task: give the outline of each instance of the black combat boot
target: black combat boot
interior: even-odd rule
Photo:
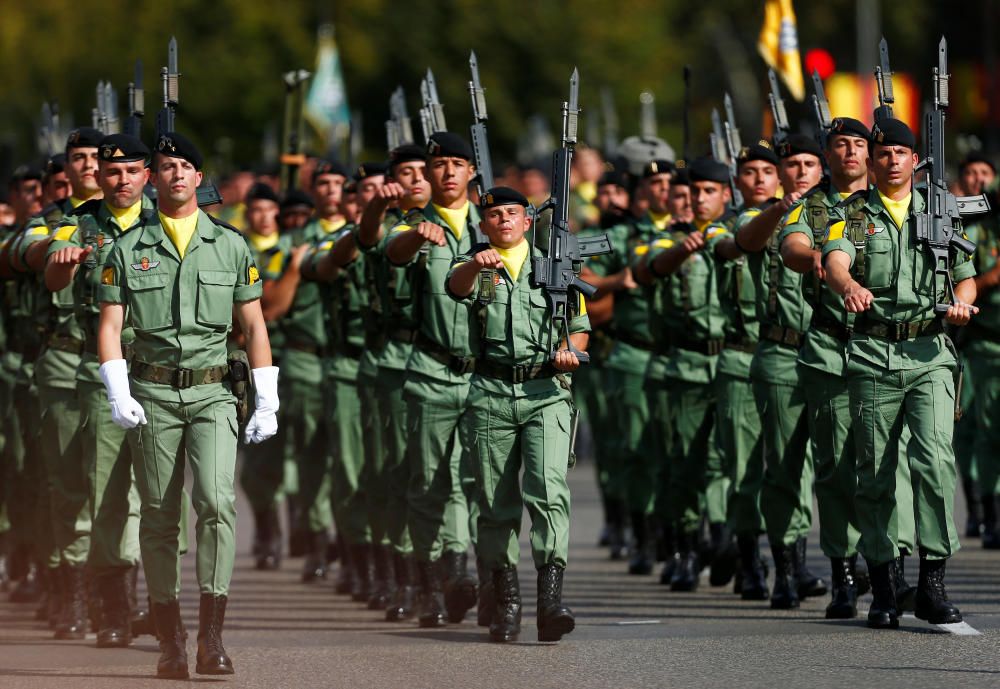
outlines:
[[[23,548],[25,565],[22,576],[11,592],[9,599],[11,603],[33,603],[39,601],[43,592],[39,572],[39,568],[28,548]]]
[[[476,579],[468,573],[468,556],[466,552],[446,551],[442,555],[444,598],[449,623],[460,623],[464,618],[468,610],[476,606],[478,596]]]
[[[9,547],[9,534],[6,532],[0,532],[0,592],[7,592],[11,582]]]
[[[204,675],[226,675],[234,673],[233,665],[224,648],[222,638],[227,600],[227,596],[202,593],[200,597],[198,644],[196,667],[196,673]]]
[[[419,575],[414,557],[410,555],[401,555],[397,553],[395,557],[395,565],[396,583],[395,592],[391,601],[386,608],[385,621],[394,622],[406,620],[413,616]]]
[[[607,519],[607,541],[606,545],[609,550],[609,556],[611,560],[620,560],[624,557],[627,547],[625,535],[626,515],[626,509],[623,501],[616,499],[608,499],[606,503]]]
[[[384,610],[392,598],[395,586],[395,578],[393,554],[390,546],[382,545],[372,546],[375,574],[373,590],[367,603],[368,610]]]
[[[185,640],[187,635],[181,620],[179,602],[175,599],[165,603],[152,603],[151,609],[161,653],[157,665],[157,677],[164,679],[187,679],[189,675]]]
[[[896,594],[892,561],[876,565],[869,564],[869,575],[871,583],[873,600],[867,617],[867,626],[876,629],[895,629],[899,627],[898,613],[896,605]]]
[[[692,592],[697,590],[699,581],[700,567],[696,548],[697,532],[679,533],[678,542],[679,560],[670,582],[670,591]]]
[[[417,566],[419,574],[420,592],[418,599],[417,613],[419,626],[425,628],[446,626],[447,622],[445,616],[444,594],[442,588],[442,580],[440,572],[440,560],[430,561],[418,561]]]
[[[983,548],[989,550],[1000,549],[1000,529],[997,522],[998,515],[997,504],[997,496],[992,494],[982,496],[981,500],[982,510],[982,523],[981,542]]]
[[[81,565],[72,565],[65,563],[59,567],[59,574],[62,579],[65,605],[63,606],[61,619],[56,628],[54,638],[61,640],[72,640],[85,638],[89,625],[86,568]]]
[[[129,567],[117,567],[96,573],[102,618],[96,644],[98,648],[125,648],[131,643],[131,625],[128,589]]]
[[[149,612],[140,608],[138,601],[138,581],[139,565],[134,565],[129,568],[126,580],[130,618],[130,628],[132,639],[145,634],[155,636],[155,629]]]
[[[738,558],[733,543],[732,533],[726,523],[710,523],[709,528],[710,532],[712,556],[710,574],[710,586],[726,586],[732,579],[738,563]]]
[[[492,571],[490,578],[495,600],[494,609],[490,616],[489,630],[490,640],[494,642],[510,642],[518,640],[520,630],[522,604],[516,567],[508,565]]]
[[[494,609],[496,604],[493,581],[493,574],[486,566],[483,560],[477,557],[476,564],[479,587],[477,607],[477,625],[481,627],[489,627],[492,621]]]
[[[794,561],[799,599],[804,599],[810,597],[820,597],[826,595],[828,589],[824,580],[811,572],[807,563],[807,539],[803,536],[795,541],[795,557]]]
[[[537,612],[538,641],[551,642],[559,641],[563,636],[572,632],[575,627],[575,619],[571,610],[562,604],[562,592],[564,569],[554,564],[546,564],[538,570],[537,587],[538,591]]]
[[[665,522],[661,526],[656,546],[658,560],[662,559],[664,565],[661,571],[659,582],[662,585],[669,585],[674,573],[679,565],[680,559],[677,547],[674,528],[672,524]]]
[[[308,538],[309,547],[305,559],[301,576],[301,580],[306,583],[326,578],[327,572],[327,563],[326,556],[328,537],[326,530],[310,532]]]
[[[358,543],[350,545],[352,567],[354,571],[354,580],[351,595],[353,601],[367,603],[372,594],[374,587],[375,567],[372,544]]]
[[[742,533],[737,536],[737,544],[740,556],[740,571],[738,575],[740,582],[740,588],[738,592],[743,600],[766,600],[770,597],[767,585],[767,573],[761,557],[759,546],[759,537],[753,533]]]
[[[63,601],[61,597],[61,588],[59,570],[43,567],[38,570],[39,582],[43,592],[39,600],[39,605],[36,609],[34,619],[38,621],[48,621],[50,629],[54,629],[60,618]]]
[[[302,511],[296,495],[288,495],[286,504],[289,530],[289,557],[301,557],[307,555],[309,548],[309,532],[301,526],[302,522]]]
[[[826,619],[854,619],[857,615],[857,589],[854,581],[852,564],[848,558],[831,558],[832,593],[831,600],[826,609],[825,615]]]
[[[356,572],[352,564],[352,554],[351,550],[343,540],[338,537],[339,545],[340,563],[334,588],[335,594],[346,595],[351,595],[357,587],[356,578]]]
[[[631,513],[631,520],[633,531],[633,542],[627,572],[631,575],[647,575],[652,573],[654,563],[650,552],[651,546],[649,519],[644,513]]]
[[[281,531],[276,506],[272,504],[269,509],[254,513],[256,529],[253,548],[255,559],[255,569],[263,571],[276,570],[280,568],[281,554]]]
[[[857,592],[857,596],[860,597],[870,592],[871,588],[869,574],[867,566],[864,560],[859,558],[857,552],[848,558],[853,576]]]
[[[798,593],[798,583],[795,570],[795,546],[779,543],[770,545],[775,567],[775,574],[770,606],[773,609],[791,609],[798,608],[800,604]]]
[[[946,565],[946,559],[927,559],[922,552],[920,559],[918,585],[915,600],[915,616],[933,624],[948,624],[962,622],[963,618],[958,608],[949,601],[945,589],[944,580]]]
[[[974,480],[966,476],[962,476],[962,482],[963,492],[965,497],[967,509],[967,518],[965,530],[965,536],[969,538],[977,538],[981,535],[984,524],[984,520],[985,504],[980,505],[979,496],[979,489]]]
[[[905,577],[905,557],[902,553],[891,565],[890,570],[893,580],[893,587],[897,610],[900,615],[904,612],[913,612],[915,609],[915,604],[917,588],[913,586],[909,585]]]

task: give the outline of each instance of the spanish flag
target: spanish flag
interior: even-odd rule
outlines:
[[[764,22],[758,38],[758,50],[765,62],[779,74],[795,100],[800,102],[804,100],[805,92],[803,75],[797,37],[797,24],[791,0],[765,0]]]

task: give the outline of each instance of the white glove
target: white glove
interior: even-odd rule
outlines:
[[[100,366],[99,373],[105,385],[112,413],[112,421],[122,428],[128,430],[147,423],[143,407],[130,394],[127,366],[125,359],[109,360]]]
[[[279,368],[274,366],[253,369],[252,373],[255,391],[255,411],[246,426],[244,439],[246,443],[259,443],[275,435],[278,429],[277,414],[279,407],[277,384]]]

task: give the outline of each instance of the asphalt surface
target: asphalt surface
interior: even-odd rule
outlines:
[[[950,594],[978,636],[957,636],[908,616],[898,632],[867,630],[862,615],[855,621],[824,621],[825,599],[808,599],[797,612],[777,612],[760,603],[742,602],[726,588],[710,588],[705,577],[696,593],[671,593],[658,583],[658,576],[628,577],[623,562],[611,562],[595,544],[601,518],[591,465],[583,464],[572,471],[573,511],[570,560],[564,600],[577,614],[577,630],[558,644],[536,643],[534,574],[523,536],[521,579],[526,608],[520,643],[502,646],[489,643],[471,614],[463,624],[423,631],[413,623],[384,623],[378,615],[332,592],[332,580],[311,586],[299,582],[300,560],[287,559],[279,572],[254,572],[248,550],[253,526],[245,503],[241,504],[238,537],[240,545],[225,632],[226,645],[236,667],[236,675],[221,679],[193,676],[191,682],[222,682],[235,687],[535,687],[870,687],[1000,687],[1000,552],[986,553],[973,540],[951,561],[947,580]],[[16,605],[0,601],[0,689],[43,688],[164,687],[164,682],[153,679],[158,651],[151,637],[140,637],[130,649],[96,650],[93,637],[77,642],[56,641],[33,617],[33,605]],[[193,673],[198,599],[191,555],[184,561],[183,613],[191,634],[188,647]],[[809,563],[816,573],[830,575],[813,536],[810,542]],[[909,578],[916,581],[916,564],[913,560]]]

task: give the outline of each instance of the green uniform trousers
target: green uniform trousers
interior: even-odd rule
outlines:
[[[970,347],[967,352],[967,373],[971,374],[972,386],[966,378],[965,388],[974,387],[974,403],[971,409],[966,408],[965,415],[973,417],[976,433],[974,448],[975,462],[974,467],[978,475],[979,487],[981,495],[1000,494],[1000,343],[984,342]]]
[[[649,515],[653,512],[655,493],[654,475],[656,462],[649,445],[648,436],[650,429],[650,412],[646,390],[644,370],[629,374],[617,369],[607,369],[606,376],[616,384],[608,392],[608,402],[615,433],[611,434],[620,441],[617,450],[619,454],[618,466],[622,468],[625,500],[629,514],[639,513]]]
[[[672,379],[668,381],[669,391],[666,401],[668,412],[670,436],[667,478],[669,482],[669,519],[682,534],[699,529],[707,475],[707,459],[712,441],[716,415],[716,396],[712,384],[696,383]]]
[[[573,391],[574,402],[580,410],[590,429],[593,446],[596,476],[602,503],[612,500],[621,500],[625,497],[612,491],[611,473],[613,469],[614,435],[605,431],[613,425],[607,391],[604,386],[605,370],[601,365],[594,365],[593,360],[590,365],[582,367],[574,372]]]
[[[13,404],[14,396],[14,379],[5,368],[0,368],[0,416],[4,421],[2,425],[2,444],[0,444],[0,533],[6,534],[10,532],[11,526],[8,509],[11,500],[10,489],[11,480],[14,475],[15,468],[21,464],[19,456],[23,454],[23,442],[20,436],[20,430]]]
[[[285,474],[283,427],[279,422],[279,429],[277,434],[259,444],[250,444],[243,447],[243,463],[239,479],[241,487],[246,495],[252,510],[256,513],[264,512],[272,508],[284,498],[286,485]]]
[[[611,498],[627,502],[627,478],[625,460],[624,441],[620,433],[601,433],[599,428],[597,435],[603,435],[604,446],[606,450],[606,455],[602,461],[606,484],[605,491]],[[604,367],[600,372],[601,378],[597,384],[601,385],[606,407],[606,424],[618,424],[618,414],[614,406],[617,402],[615,391],[621,384],[620,379],[622,375],[620,371]]]
[[[518,539],[525,507],[531,522],[529,536],[535,568],[550,564],[566,568],[569,540],[570,494],[567,479],[570,438],[571,404],[563,394],[557,393],[528,397],[507,397],[473,387],[469,397],[469,413],[466,422],[473,440],[479,499],[479,538],[477,552],[490,570],[508,565],[517,566],[520,553]],[[523,480],[518,480],[523,468]]]
[[[40,444],[39,428],[41,415],[37,388],[19,383],[14,386],[14,416],[12,420],[16,427],[11,433],[15,442],[9,443],[11,463],[8,475],[8,512],[14,544],[30,548],[39,563],[58,564],[58,558],[53,558],[54,553],[49,504],[48,476]]]
[[[371,542],[377,545],[389,545],[388,530],[388,482],[386,456],[386,436],[388,432],[388,425],[382,417],[379,402],[379,383],[376,376],[359,375],[358,385],[361,407],[362,436],[364,448],[364,465],[361,476],[362,493],[365,497],[368,523],[371,534]]]
[[[407,407],[403,392],[405,380],[405,370],[380,368],[376,395],[383,432],[385,461],[381,490],[385,490],[384,501],[386,533],[389,543],[398,554],[407,555],[414,551],[407,523],[408,506],[407,493],[410,477],[410,465],[407,459]]]
[[[236,410],[233,395],[219,384],[219,393],[199,402],[183,403],[137,398],[144,410],[147,423],[129,432],[128,437],[134,460],[136,482],[141,499],[140,546],[148,592],[155,603],[165,603],[177,597],[180,590],[180,560],[179,537],[182,513],[182,493],[185,463],[190,463],[193,479],[192,501],[196,517],[196,570],[200,593],[228,595],[235,554],[236,507],[235,502],[235,469],[237,438]]]
[[[763,479],[763,452],[760,419],[751,383],[748,379],[717,372],[715,382],[715,391],[717,403],[718,442],[726,473],[730,481],[730,487],[727,511],[727,522],[734,533],[760,534],[763,530],[763,521],[760,505],[760,496]]]
[[[80,433],[83,458],[89,481],[89,495],[92,518],[90,550],[88,564],[98,569],[134,566],[139,560],[139,523],[140,501],[134,481],[131,454],[126,441],[126,431],[112,422],[110,407],[104,385],[99,383],[78,382],[77,390],[82,424]]]
[[[647,402],[650,410],[650,430],[649,435],[650,451],[655,457],[655,474],[652,479],[655,494],[653,513],[667,524],[671,518],[670,512],[672,501],[670,490],[672,459],[670,454],[672,438],[670,426],[670,410],[668,404],[668,390],[671,382],[662,380],[647,378],[646,383]],[[612,434],[601,432],[605,435]],[[574,377],[574,388],[576,382]]]
[[[475,528],[472,522],[477,512],[471,504],[475,496],[475,481],[469,450],[468,424],[462,422],[467,410],[469,383],[452,384],[435,381],[411,372],[403,389],[407,405],[408,441],[407,450],[410,467],[410,481],[407,492],[408,506],[408,524],[415,556],[422,561],[437,560],[444,551],[466,552],[470,544],[475,542]]]
[[[330,397],[325,396],[318,381],[306,382],[288,379],[281,392],[281,420],[286,423],[284,439],[284,456],[287,462],[293,462],[297,469],[298,490],[297,494],[301,509],[301,525],[291,525],[311,532],[327,531],[333,524],[331,504],[331,473],[332,459],[331,446],[328,440],[328,425],[325,420],[325,403]],[[285,357],[285,365],[293,363],[288,361],[292,352],[290,350]]]
[[[860,536],[858,549],[870,563],[878,565],[899,556],[900,512],[907,511],[897,501],[898,465],[908,455],[912,480],[917,544],[931,559],[946,559],[959,549],[959,543],[953,517],[953,506],[956,482],[956,466],[952,445],[954,402],[953,371],[942,366],[892,372],[852,358],[848,366],[848,386],[855,427],[854,431],[858,480],[856,499]],[[911,435],[904,454],[900,454],[905,424]]]
[[[333,448],[331,483],[331,492],[333,515],[340,538],[350,545],[370,543],[372,537],[368,518],[367,499],[362,489],[361,478],[365,462],[365,446],[362,440],[362,406],[357,382],[327,378],[327,385],[332,398],[327,407],[328,436],[331,440]]]

